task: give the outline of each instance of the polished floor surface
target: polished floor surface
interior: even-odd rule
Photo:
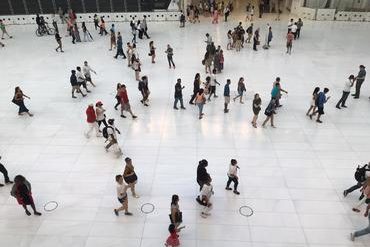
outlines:
[[[226,32],[237,24],[238,18],[212,25],[208,19],[180,30],[177,23],[149,23],[149,33],[155,42],[157,57],[155,64],[151,64],[148,55],[148,40],[140,40],[138,46],[142,67],[142,74],[149,76],[150,107],[142,107],[133,71],[127,67],[126,60],[113,59],[114,52],[109,50],[109,37],[99,37],[90,25],[95,42],[72,45],[63,28],[64,55],[55,52],[56,43],[53,37],[35,37],[35,26],[9,26],[8,31],[15,37],[11,40],[5,40],[6,48],[0,48],[0,152],[11,176],[22,174],[31,182],[36,203],[44,215],[27,217],[22,209],[9,194],[10,186],[0,188],[0,246],[20,246],[123,246],[127,247],[162,246],[166,238],[171,195],[178,194],[186,228],[180,234],[181,246],[306,247],[326,247],[369,246],[370,236],[365,236],[352,243],[349,238],[349,232],[368,226],[367,218],[350,210],[360,196],[358,191],[343,199],[342,190],[354,184],[353,174],[355,166],[369,161],[370,113],[370,86],[366,79],[360,100],[347,99],[348,109],[338,110],[335,106],[347,77],[358,72],[358,64],[367,64],[370,53],[368,46],[370,27],[368,23],[320,22],[305,21],[300,40],[294,42],[292,55],[285,54],[285,37],[287,18],[279,22],[272,21],[273,17],[254,22],[256,27],[260,27],[264,36],[266,21],[271,22],[274,34],[271,49],[254,52],[248,44],[240,53],[226,50]],[[93,137],[87,140],[83,133],[87,128],[85,113],[86,105],[102,100],[109,118],[115,118],[117,127],[121,129],[119,141],[125,156],[131,157],[139,178],[137,190],[141,197],[136,199],[129,196],[129,208],[135,214],[131,217],[113,215],[113,208],[119,206],[116,197],[114,176],[123,172],[124,161],[104,151],[104,139]],[[197,119],[197,109],[187,103],[191,94],[194,75],[199,71],[204,81],[205,75],[201,62],[205,49],[204,36],[207,31],[225,51],[225,70],[218,77],[221,84],[217,89],[219,97],[206,104],[204,120]],[[260,93],[265,108],[268,102],[273,81],[277,76],[281,76],[282,86],[290,93],[281,99],[283,106],[276,116],[276,129],[259,127],[264,117],[261,111],[258,128],[254,129],[250,123],[252,117],[251,100],[256,92]],[[200,208],[195,201],[198,190],[195,177],[197,162],[205,157],[209,162],[208,171],[212,175],[215,194],[212,215],[206,219],[200,218]],[[69,79],[70,70],[82,65],[85,60],[98,72],[93,78],[97,85],[86,98],[71,99]],[[314,86],[329,87],[331,98],[326,105],[323,124],[318,124],[305,116]],[[123,82],[127,85],[132,108],[139,119],[121,119],[118,112],[113,109],[116,82]],[[223,114],[223,87],[227,78],[232,80],[232,95],[236,93],[237,79],[242,76],[246,79],[247,93],[243,104],[231,102],[229,114]],[[230,158],[238,159],[240,169],[240,196],[225,191],[226,175]],[[31,99],[25,101],[35,117],[18,116],[16,106],[11,103],[15,86],[20,86]],[[185,110],[176,111],[172,107],[175,82],[177,78],[183,79]],[[168,69],[165,53],[167,43],[174,47],[176,70]],[[116,28],[123,33],[125,43],[131,39],[128,23],[116,23]],[[249,218],[240,215],[238,209],[245,205],[252,207],[255,213]],[[145,202],[156,205],[153,213],[145,215],[139,210]],[[44,212],[43,205],[49,201],[58,201],[59,207],[51,212]]]

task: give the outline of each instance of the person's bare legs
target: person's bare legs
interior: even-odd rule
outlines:
[[[31,206],[34,212],[34,214],[39,216],[42,214],[36,210],[34,202],[33,204],[32,202]]]
[[[265,125],[269,120],[271,117],[272,116],[267,116],[265,120],[262,125],[262,127],[265,127]]]
[[[131,190],[133,197],[138,198],[140,197],[136,194],[135,187],[136,182],[134,183],[129,184],[129,186]]]
[[[275,128],[274,123],[274,115],[271,115],[271,119],[270,117],[271,121],[271,127]]]
[[[315,107],[314,106],[310,106],[310,107],[307,112],[306,115],[306,116],[310,115],[311,110]]]

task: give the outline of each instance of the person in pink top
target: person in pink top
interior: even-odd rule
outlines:
[[[292,44],[294,38],[294,34],[290,31],[289,31],[286,37],[287,41],[287,49],[286,53],[289,54],[287,53],[291,54]]]
[[[213,13],[213,17],[212,24],[218,24],[218,22],[219,14],[217,9],[215,9]]]
[[[179,234],[178,236],[176,228],[174,224],[170,224],[168,229],[170,233],[170,235],[167,239],[165,245],[167,247],[175,247],[180,246],[179,238]]]

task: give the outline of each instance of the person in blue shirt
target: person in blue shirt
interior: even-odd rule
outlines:
[[[326,95],[329,91],[329,89],[328,88],[324,88],[324,91],[319,93],[317,98],[316,103],[318,110],[311,114],[310,117],[312,120],[312,116],[316,113],[318,113],[318,116],[316,122],[321,123],[323,122],[320,119],[321,115],[325,114],[324,113],[324,105],[330,98],[330,96],[326,97]]]
[[[230,102],[230,88],[231,80],[229,79],[227,79],[227,81],[224,87],[224,96],[225,100],[224,107],[224,113],[228,113],[229,112],[228,105]]]

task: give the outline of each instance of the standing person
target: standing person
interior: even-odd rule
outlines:
[[[87,89],[86,80],[84,76],[81,71],[81,66],[80,68],[79,66],[75,68],[77,69],[76,74],[77,80],[79,87],[83,86],[87,92],[88,93],[92,92],[91,91]]]
[[[199,119],[202,119],[204,114],[203,112],[203,108],[206,101],[206,97],[204,91],[205,90],[201,88],[198,92],[195,98],[195,104],[198,106],[199,110]]]
[[[74,27],[73,30],[76,43],[77,42],[81,42],[81,40],[78,27],[76,22],[73,27]]]
[[[94,18],[94,25],[96,31],[99,27],[100,30],[99,23],[99,16],[98,18],[97,14],[94,14],[93,20]]]
[[[197,169],[197,182],[200,187],[199,191],[200,189],[200,192],[203,186],[207,181],[210,176],[207,171],[206,168],[208,165],[208,161],[204,159],[203,159],[199,161]]]
[[[110,32],[110,49],[108,50],[113,51],[111,50],[116,48],[116,35],[113,29],[111,29]],[[114,25],[113,23],[112,25]]]
[[[182,222],[182,212],[180,211],[179,204],[179,196],[175,194],[173,196],[172,194],[171,205],[171,214],[169,215],[170,217],[171,224],[174,224],[176,228],[177,231],[179,231],[184,228],[186,227],[184,226],[180,227],[180,225]]]
[[[129,41],[128,43],[127,41],[126,46],[126,51],[127,55],[128,67],[131,67],[132,65],[132,59],[133,49]]]
[[[303,20],[302,22],[301,18],[299,18],[296,24],[297,25],[296,38],[297,39],[301,38],[300,37],[300,35],[301,29],[303,25]]]
[[[243,94],[246,90],[246,87],[244,82],[244,78],[242,77],[241,76],[238,82],[237,89],[238,94],[237,96],[233,98],[234,103],[236,99],[239,98],[240,98],[240,103],[243,104],[244,104],[243,99],[242,101]]]
[[[0,171],[3,175],[4,176],[4,180],[5,184],[12,184],[14,183],[9,179],[8,172],[4,165],[0,163]],[[2,187],[5,185],[3,184],[1,184],[0,182],[0,187]],[[1,157],[0,155],[0,159],[1,161]]]
[[[10,194],[17,199],[18,204],[21,205],[24,209],[26,214],[29,216],[32,214],[28,211],[27,206],[30,205],[33,210],[35,216],[41,216],[41,213],[37,211],[35,206],[34,201],[32,196],[31,185],[25,178],[25,177],[21,175],[17,175],[14,179],[14,184],[11,190]]]
[[[257,92],[254,96],[254,98],[252,104],[252,108],[254,115],[251,123],[254,128],[257,128],[257,122],[256,122],[258,118],[259,112],[260,112],[262,103],[258,93]]]
[[[167,50],[164,52],[167,54],[167,58],[169,66],[170,70],[171,68],[171,64],[175,70],[176,67],[173,61],[173,57],[174,53],[173,54],[173,49],[168,43],[167,45]]]
[[[175,99],[173,108],[177,110],[178,110],[177,105],[178,101],[180,101],[181,109],[185,110],[186,109],[183,104],[183,97],[182,90],[186,87],[181,85],[181,79],[179,78],[178,77],[177,82],[175,85],[175,90],[174,97]]]
[[[55,14],[52,14],[52,24],[55,30],[55,32],[56,32],[60,33],[59,32],[57,21],[57,18]]]
[[[90,82],[90,83],[93,87],[97,87],[96,86],[92,81],[91,77],[91,73],[92,71],[95,75],[97,74],[95,70],[94,70],[89,66],[87,61],[84,61],[84,65],[82,69],[86,82]]]
[[[237,167],[237,162],[235,159],[231,159],[231,161],[229,167],[228,174],[227,172],[228,177],[228,181],[227,181],[225,189],[228,190],[232,190],[232,188],[230,188],[231,181],[232,182],[234,183],[234,188],[233,193],[237,195],[241,194],[239,193],[237,189],[239,183],[238,181],[239,179],[237,175],[237,169],[239,169],[238,165]]]
[[[262,17],[264,10],[264,1],[262,0],[260,0],[259,5],[259,18],[263,18]]]
[[[246,21],[250,21],[250,15],[251,5],[249,2],[246,7],[246,17],[245,21],[248,22]]]
[[[213,43],[212,40],[212,36],[208,33],[206,33],[205,37],[206,35],[206,41],[205,42],[207,46],[211,45]]]
[[[272,31],[272,27],[270,26],[268,30],[267,41],[267,46],[270,47],[270,42],[272,41],[273,35]]]
[[[58,51],[59,48],[62,53],[64,52],[62,48],[62,44],[61,37],[58,32],[56,32],[55,37],[56,42],[58,43],[58,47],[55,49],[57,53]]]
[[[224,68],[224,58],[223,51],[222,48],[219,52],[219,72],[221,73]]]
[[[228,43],[227,44],[227,50],[232,50],[233,48],[233,43],[232,32],[230,29],[227,34]]]
[[[228,17],[230,14],[230,10],[228,4],[224,9],[224,21],[227,22]]]
[[[148,86],[148,80],[147,76],[143,76],[139,82],[139,84],[138,88],[141,93],[143,98],[142,99],[140,102],[145,106],[149,106],[148,103],[148,99],[150,92]]]
[[[252,22],[254,17],[255,7],[253,6],[251,6],[250,17],[250,21]]]
[[[138,58],[134,55],[132,55],[132,67],[135,73],[135,77],[136,81],[139,81],[140,80],[141,64],[139,58]]]
[[[328,88],[324,88],[324,91],[319,93],[318,95],[316,104],[318,109],[318,110],[314,112],[319,114],[318,115],[316,122],[321,123],[323,122],[320,119],[321,116],[324,115],[324,105],[330,98],[330,96],[326,97],[326,95],[329,91],[329,89]],[[312,119],[313,113],[310,116],[311,120]]]
[[[213,69],[211,76],[210,87],[210,91],[208,99],[209,102],[211,100],[211,96],[214,95],[214,99],[215,98],[219,97],[216,94],[216,85],[220,85],[220,84],[217,80],[216,76],[217,70],[215,69]]]
[[[355,79],[356,81],[355,89],[356,89],[355,93],[351,95],[356,99],[358,99],[360,95],[360,92],[362,84],[364,81],[366,76],[366,72],[365,67],[364,65],[360,65],[359,68],[360,69],[358,73],[358,74]]]
[[[264,121],[262,125],[262,127],[265,127],[266,124],[270,119],[271,127],[275,128],[274,123],[274,114],[276,114],[275,110],[276,108],[276,102],[274,98],[272,98],[269,103],[266,109],[265,110],[266,119]]]
[[[116,96],[115,94],[116,103],[114,107],[115,110],[118,110],[118,107],[121,103],[120,93],[121,89],[121,84],[119,83],[117,83],[116,88]]]
[[[103,136],[106,140],[105,142],[109,142],[105,147],[106,152],[108,152],[110,147],[116,144],[117,147],[116,156],[118,159],[123,154],[121,149],[118,144],[117,134],[115,133],[121,134],[121,132],[115,127],[114,123],[114,119],[109,119],[108,122],[108,126],[103,128],[103,132],[102,130]]]
[[[340,106],[346,108],[348,107],[345,104],[349,94],[350,94],[351,87],[354,85],[354,79],[355,79],[354,75],[350,75],[348,79],[345,83],[341,99],[340,99],[336,105],[336,108],[341,109]]]
[[[128,186],[123,183],[123,176],[121,175],[116,175],[115,179],[117,184],[116,186],[117,196],[118,201],[121,203],[121,207],[114,209],[114,212],[116,216],[119,216],[119,212],[121,211],[125,211],[125,215],[129,216],[134,215],[128,211],[128,199],[127,192]]]
[[[204,59],[202,62],[204,64],[205,68],[205,72],[208,73],[208,72],[211,73],[211,68],[213,57],[210,52],[207,51],[205,54]]]
[[[291,54],[292,46],[293,41],[294,37],[293,33],[290,31],[289,31],[286,37],[287,42],[286,45],[287,49],[286,53],[290,55]]]
[[[177,234],[177,230],[175,224],[170,224],[168,230],[170,234],[170,235],[167,239],[165,243],[165,246],[168,247],[176,247],[180,246],[179,235]],[[185,19],[185,16],[184,17]]]
[[[138,117],[134,115],[131,109],[128,97],[126,86],[123,84],[122,83],[120,91],[121,107],[121,116],[122,118],[126,118],[127,117],[123,115],[123,111],[126,111],[130,113],[133,119],[137,118]]]
[[[131,43],[132,42],[134,44],[138,43],[137,42],[136,39],[137,31],[137,27],[135,23],[133,22],[132,21],[131,28],[131,32],[133,36]]]
[[[261,29],[257,28],[254,33],[253,42],[253,50],[256,51],[257,51],[257,46],[260,45],[260,41],[259,38],[260,40],[259,30]]]
[[[208,178],[206,182],[203,186],[200,193],[199,198],[201,202],[204,207],[201,212],[201,217],[206,218],[210,215],[209,211],[211,210],[213,205],[212,204],[211,198],[214,193],[213,191],[213,187],[211,184],[212,180],[210,176],[208,176]]]
[[[180,28],[184,28],[185,26],[186,18],[182,10],[181,13],[179,20],[180,22]]]
[[[89,127],[87,132],[85,132],[85,136],[86,138],[90,138],[90,135],[93,130],[95,130],[97,138],[101,136],[99,131],[99,127],[98,127],[96,114],[93,103],[92,105],[91,103],[86,110],[86,114],[87,120],[86,120],[88,124]]]
[[[106,111],[103,107],[103,103],[100,101],[98,101],[95,105],[96,119],[97,125],[98,123],[99,132],[101,132],[100,129],[101,124],[103,123],[106,126],[104,127],[108,127],[108,125],[106,121],[106,117],[105,112]]]
[[[200,74],[198,73],[197,72],[194,79],[193,88],[193,94],[189,102],[189,104],[194,104],[194,101],[198,92],[199,91],[201,82],[200,81]]]
[[[77,80],[76,73],[76,71],[75,70],[71,70],[70,82],[72,87],[72,98],[77,98],[74,94],[75,90],[77,93],[81,93],[84,98],[86,95],[82,93],[81,88],[80,90],[80,85]]]
[[[213,15],[212,24],[218,24],[218,22],[219,14],[217,9],[216,8],[213,12]]]
[[[15,93],[12,102],[18,106],[19,106],[18,116],[19,115],[23,115],[23,113],[27,113],[31,118],[33,115],[34,114],[31,114],[27,108],[24,103],[24,98],[26,98],[30,99],[30,97],[22,93],[24,92],[17,86],[15,89]]]
[[[247,28],[246,32],[248,36],[246,42],[246,43],[250,43],[253,36],[253,24],[252,22],[248,28]]]
[[[135,186],[137,182],[138,178],[134,170],[134,166],[132,164],[132,160],[128,157],[126,157],[125,160],[126,165],[125,166],[123,174],[124,181],[125,181],[130,189],[131,189],[132,195],[135,198],[139,198],[139,194],[138,196],[135,190]]]
[[[155,50],[156,48],[154,47],[154,43],[155,42],[151,41],[149,43],[149,50],[150,50],[148,55],[151,56],[152,63],[155,63]]]
[[[7,35],[10,39],[13,38],[13,37],[9,35],[6,29],[5,22],[4,24],[3,20],[0,19],[0,28],[2,32],[2,33],[1,39],[4,39],[4,35]]]
[[[228,113],[229,112],[228,105],[230,102],[230,88],[231,80],[229,79],[227,79],[227,81],[224,87],[224,97],[225,101],[224,106],[224,113]]]
[[[306,116],[310,116],[311,114],[311,110],[313,115],[317,114],[315,113],[317,105],[316,102],[317,102],[318,94],[320,90],[320,88],[319,87],[315,87],[314,92],[313,90],[312,97],[310,103],[310,107],[307,112],[306,115]]]
[[[370,204],[368,204],[366,210],[364,214],[364,217],[367,217],[369,222],[369,225],[365,228],[361,230],[356,231],[352,233],[351,233],[350,237],[353,242],[357,236],[358,237],[368,234],[370,234],[370,216],[369,212],[370,208]]]
[[[126,59],[126,55],[124,53],[123,48],[123,44],[122,37],[120,32],[118,32],[117,35],[117,51],[115,56],[113,57],[117,59],[118,56],[123,56],[123,59]]]

